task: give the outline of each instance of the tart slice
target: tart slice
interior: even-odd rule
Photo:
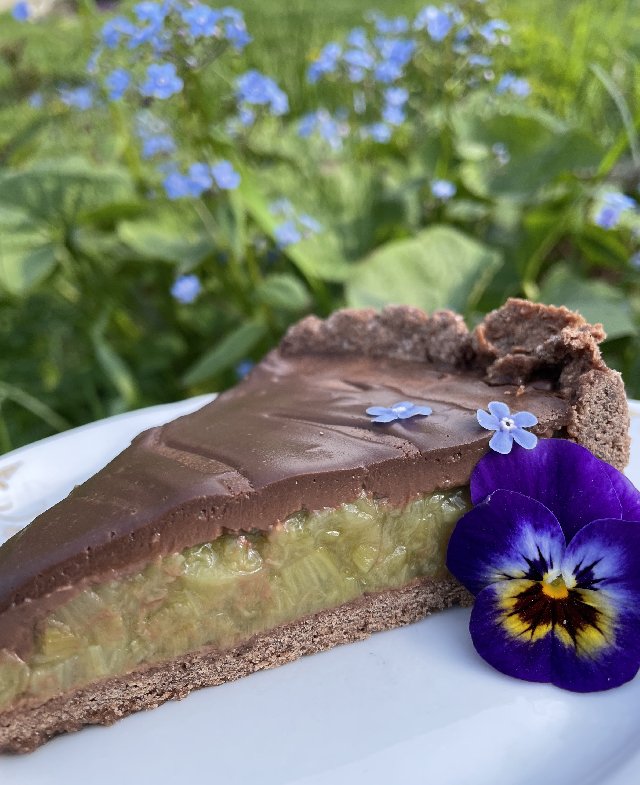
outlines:
[[[512,300],[469,332],[460,317],[448,311],[428,315],[410,307],[339,311],[325,321],[310,316],[291,328],[278,349],[270,353],[243,382],[197,412],[142,434],[115,460],[0,548],[0,750],[26,752],[57,734],[92,724],[109,724],[126,714],[311,653],[420,619],[432,611],[466,601],[468,595],[446,571],[443,557],[452,526],[469,505],[466,489],[473,466],[487,450],[491,434],[479,426],[475,414],[495,399],[538,416],[537,436],[574,439],[619,469],[628,462],[628,412],[621,377],[604,365],[597,345],[604,333],[568,310]],[[431,415],[378,423],[365,412],[370,407],[389,407],[402,399],[433,410]]]

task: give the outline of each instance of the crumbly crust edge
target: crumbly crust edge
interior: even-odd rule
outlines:
[[[533,303],[512,297],[500,308],[490,313],[471,332],[460,315],[444,309],[430,315],[412,306],[388,306],[379,312],[373,309],[342,309],[323,319],[311,315],[291,327],[281,342],[279,350],[283,356],[356,354],[361,356],[394,358],[399,360],[428,362],[444,370],[480,372],[489,384],[523,385],[544,382],[570,402],[571,412],[564,436],[587,447],[597,456],[621,470],[629,461],[629,414],[622,377],[605,364],[598,345],[607,337],[601,324],[591,325],[579,314],[566,308]]]

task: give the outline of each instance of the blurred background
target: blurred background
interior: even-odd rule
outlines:
[[[410,0],[237,0],[233,7],[178,0],[113,3],[0,0],[0,453],[67,428],[120,412],[227,387],[243,376],[295,320],[310,312],[325,315],[338,307],[410,303],[428,310],[450,307],[463,313],[471,325],[511,294],[578,309],[590,320],[603,322],[609,337],[603,348],[609,363],[623,372],[630,396],[640,397],[640,103],[640,2],[636,0],[474,0],[430,5]]]

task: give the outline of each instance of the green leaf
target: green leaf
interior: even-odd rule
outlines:
[[[191,270],[216,250],[209,236],[183,224],[181,229],[177,224],[168,223],[157,218],[155,220],[123,221],[118,225],[117,234],[120,240],[140,257],[147,260],[162,261],[179,264],[184,271]]]
[[[392,303],[414,305],[429,311],[448,307],[458,311],[463,311],[473,306],[500,265],[502,260],[499,254],[456,230],[445,226],[435,226],[421,232],[413,238],[390,243],[377,250],[355,267],[353,275],[347,284],[347,299],[349,304],[356,307],[370,306],[379,307]]]
[[[301,281],[291,275],[275,273],[267,277],[257,288],[255,293],[258,301],[277,310],[295,313],[299,313],[309,308],[311,301],[309,293]]]
[[[267,328],[263,321],[259,319],[254,319],[239,326],[222,338],[214,348],[207,352],[194,364],[188,369],[183,378],[183,385],[188,386],[197,385],[246,358],[247,355],[266,334]]]
[[[606,330],[608,339],[612,339],[637,334],[637,329],[633,320],[630,307],[623,293],[606,282],[581,278],[566,264],[558,264],[547,275],[540,289],[539,300],[547,304],[562,305],[579,312],[591,323],[601,322]]]
[[[103,314],[91,331],[91,336],[96,358],[103,371],[118,392],[121,400],[121,404],[115,407],[114,412],[134,408],[139,397],[138,385],[131,371],[123,360],[112,347],[104,336],[108,322],[108,314]]]
[[[285,253],[297,267],[307,278],[335,282],[343,282],[349,275],[352,267],[345,258],[339,239],[333,232],[324,231],[320,234],[314,235],[285,249]],[[238,192],[244,203],[245,208],[257,225],[271,238],[275,238],[275,229],[282,220],[274,215],[269,209],[267,201],[261,191],[258,184],[247,168],[237,166],[242,178]]]
[[[551,122],[546,116],[526,115],[519,113],[509,113],[482,118],[463,115],[453,122],[457,132],[457,150],[467,161],[461,165],[461,177],[466,187],[473,193],[481,197],[526,199],[561,176],[583,169],[596,169],[602,158],[603,148],[591,137],[579,130],[565,128]],[[507,163],[501,164],[491,150],[495,144],[504,145],[510,157]]]
[[[6,172],[0,176],[0,204],[20,209],[26,213],[36,222],[46,225],[67,226],[77,221],[83,212],[91,211],[112,203],[130,201],[134,195],[133,183],[126,170],[115,167],[98,167],[83,159],[71,159],[58,162],[40,162],[27,170]]]
[[[24,296],[48,276],[53,270],[57,263],[57,250],[55,245],[36,233],[6,233],[3,227],[0,231],[0,287],[15,296]]]

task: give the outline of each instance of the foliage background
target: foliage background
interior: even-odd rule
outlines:
[[[349,129],[335,150],[318,136],[299,137],[300,118],[324,105],[333,112],[353,103],[355,86],[336,74],[310,85],[307,70],[329,40],[342,41],[372,7],[389,14],[415,16],[425,3],[402,0],[373,4],[375,0],[237,0],[253,40],[239,55],[227,51],[201,72],[197,91],[178,51],[171,53],[187,83],[173,103],[157,101],[180,142],[181,167],[205,157],[230,159],[242,178],[239,187],[181,200],[166,199],[159,171],[140,159],[134,117],[154,100],[97,101],[85,112],[60,100],[60,90],[88,85],[87,63],[103,25],[114,14],[83,0],[26,23],[0,15],[0,453],[63,429],[115,413],[228,386],[277,341],[289,323],[310,312],[323,315],[340,306],[410,302],[429,309],[448,306],[463,311],[471,324],[510,294],[580,309],[587,318],[603,322],[610,336],[604,347],[608,362],[623,371],[630,395],[640,397],[640,267],[637,256],[640,219],[635,203],[640,173],[639,114],[640,3],[635,0],[583,0],[579,2],[508,0],[458,3],[468,18],[500,18],[509,23],[508,42],[492,50],[491,78],[468,79],[464,56],[427,40],[419,68],[410,65],[399,83],[410,92],[407,117],[384,144],[362,136],[351,111]],[[288,96],[289,112],[275,116],[266,111],[247,132],[229,133],[227,122],[238,114],[235,79],[251,68],[271,76]],[[271,205],[284,198],[320,223],[323,230],[295,243],[278,243],[279,218]],[[495,94],[500,77],[512,73],[528,81],[530,95]],[[191,304],[171,294],[177,278],[196,274],[200,290]],[[607,194],[624,194],[632,200],[608,222],[603,217]],[[455,184],[455,197],[436,199],[431,190],[436,178]],[[508,161],[496,160],[495,145],[507,148]],[[116,12],[132,14],[126,2]]]

